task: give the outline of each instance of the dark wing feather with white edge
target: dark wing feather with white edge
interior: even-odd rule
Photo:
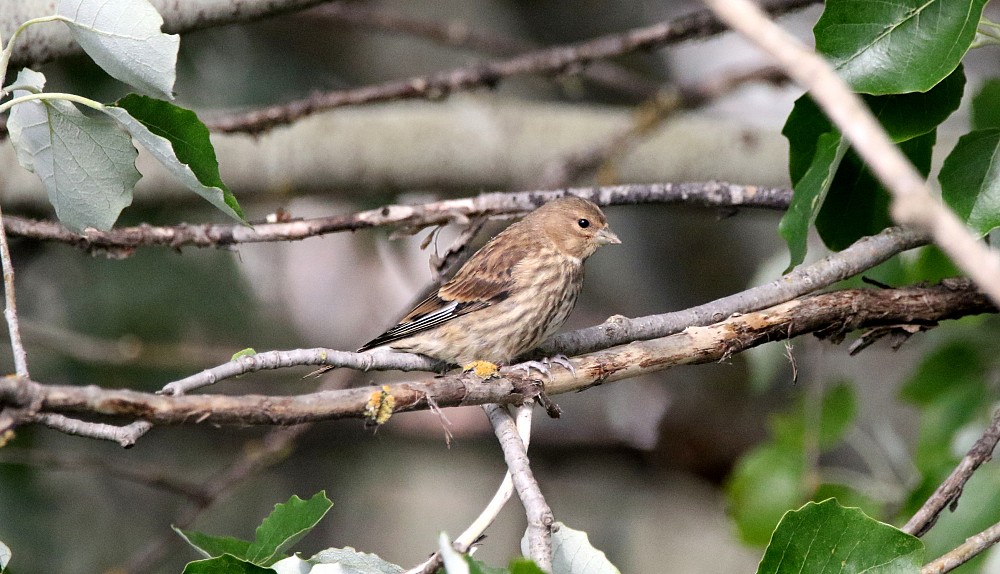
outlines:
[[[499,240],[505,233],[494,238],[470,258],[453,279],[444,284],[434,293],[415,307],[396,325],[361,347],[358,352],[394,342],[441,325],[455,318],[490,306],[507,298],[514,287],[513,267],[531,251],[530,246],[521,245],[510,248],[509,244]]]

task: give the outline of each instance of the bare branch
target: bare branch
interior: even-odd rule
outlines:
[[[577,73],[591,62],[716,34],[723,30],[723,25],[709,10],[703,10],[677,19],[573,44],[543,49],[511,58],[443,71],[428,75],[341,91],[316,94],[310,97],[246,113],[227,116],[206,122],[210,129],[217,131],[258,133],[276,126],[289,123],[317,111],[346,106],[407,99],[440,99],[453,92],[493,86],[505,78],[530,74],[553,75]],[[815,0],[781,0],[770,4],[767,9],[776,16],[816,2]]]
[[[52,413],[42,413],[35,416],[34,420],[48,427],[70,435],[114,441],[124,448],[130,448],[153,426],[146,421],[137,421],[124,426],[118,426],[101,423],[88,422]]]
[[[811,96],[841,131],[893,196],[892,217],[899,225],[912,226],[931,234],[936,244],[996,302],[1000,302],[1000,257],[971,233],[953,212],[933,197],[923,178],[895,145],[858,95],[851,91],[824,59],[774,23],[750,0],[704,0],[730,26],[772,55],[797,82],[807,88]]]
[[[953,550],[923,566],[920,574],[943,574],[955,569],[996,544],[1000,539],[1000,522],[969,538],[962,544]]]
[[[646,203],[689,204],[711,207],[748,207],[785,210],[791,198],[791,189],[741,185],[712,181],[701,183],[636,184],[598,187],[483,194],[477,197],[439,201],[420,205],[390,205],[349,215],[338,215],[276,223],[259,223],[251,227],[238,224],[212,224],[159,227],[144,225],[101,231],[89,229],[82,234],[74,233],[58,223],[10,216],[4,217],[5,227],[12,235],[42,240],[66,243],[88,251],[128,257],[136,248],[151,246],[168,246],[175,249],[187,246],[220,248],[245,243],[299,240],[331,233],[383,226],[394,226],[415,229],[478,217],[525,213],[552,199],[569,194],[585,197],[603,206]]]
[[[16,305],[16,301],[13,264],[11,259],[7,236],[2,226],[0,226],[0,264],[2,271],[5,300],[4,316],[7,324],[16,373],[18,377],[26,379],[30,377],[27,361],[27,355],[22,343]],[[3,214],[0,214],[0,223],[4,222]]]
[[[600,384],[621,380],[683,364],[698,364],[726,359],[747,348],[812,332],[833,337],[861,328],[898,324],[932,325],[941,320],[996,311],[989,299],[965,280],[952,280],[930,288],[844,290],[795,300],[759,312],[735,316],[709,327],[691,327],[672,336],[629,344],[573,358],[574,374],[557,368],[544,390],[551,395],[581,390]],[[96,387],[46,386],[31,381],[0,380],[0,403],[16,409],[32,403],[43,413],[82,413],[122,416],[156,424],[289,425],[313,421],[364,417],[371,397],[372,388],[356,388],[294,396],[258,396],[188,395],[172,397],[126,390],[109,390]],[[459,374],[387,386],[393,398],[396,412],[427,409],[431,400],[441,407],[517,403],[538,391],[528,381],[510,376],[484,381],[470,374]]]
[[[966,483],[975,471],[985,462],[989,461],[1000,439],[1000,410],[998,408],[987,428],[962,459],[945,481],[941,483],[924,504],[902,528],[902,530],[915,536],[922,536],[935,524],[941,512],[947,507],[954,511]]]
[[[545,572],[552,572],[552,550],[551,533],[554,517],[541,492],[539,486],[532,473],[526,451],[526,446],[521,440],[513,418],[504,406],[496,405],[485,405],[485,410],[503,450],[504,456],[512,481],[525,509],[528,525],[526,534],[528,539],[529,557]]]

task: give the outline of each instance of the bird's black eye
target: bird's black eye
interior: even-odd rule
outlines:
[[[582,218],[577,221],[580,228],[587,228],[590,226],[590,222],[588,219]]]

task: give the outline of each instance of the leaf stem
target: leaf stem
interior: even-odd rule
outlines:
[[[12,34],[6,45],[0,53],[0,88],[4,84],[6,73],[13,50],[14,43],[21,32],[31,25],[53,21],[70,21],[63,16],[57,15],[52,15],[31,19],[21,24]],[[0,90],[0,97],[2,97],[7,90]],[[1,37],[0,39],[0,45],[3,45]]]
[[[12,99],[5,103],[0,105],[0,113],[3,113],[15,105],[28,101],[37,100],[64,100],[74,102],[97,110],[101,110],[105,108],[104,104],[75,94],[61,93],[34,93]]]

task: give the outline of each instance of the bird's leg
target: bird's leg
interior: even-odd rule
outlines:
[[[540,361],[533,360],[520,363],[509,368],[510,372],[518,372],[526,377],[530,377],[532,369],[536,371],[551,381],[551,365],[557,364],[568,370],[571,374],[576,375],[575,367],[571,363],[566,355],[560,354],[552,357],[545,358]]]

